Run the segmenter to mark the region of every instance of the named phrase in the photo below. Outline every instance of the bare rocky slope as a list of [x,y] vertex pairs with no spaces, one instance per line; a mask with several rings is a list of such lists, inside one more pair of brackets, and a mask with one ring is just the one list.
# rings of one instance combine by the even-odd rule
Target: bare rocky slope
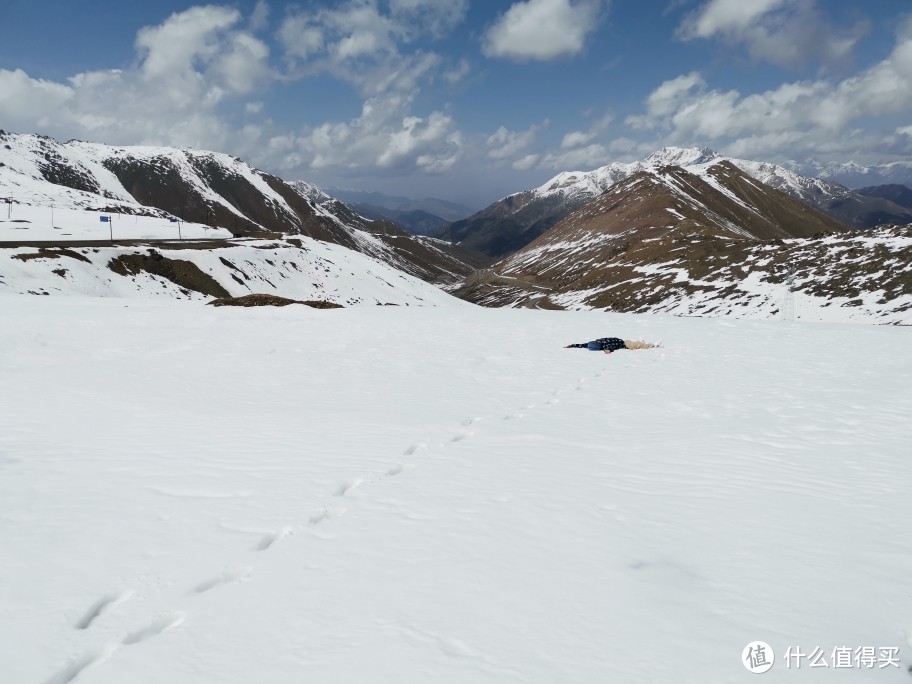
[[484,256],[439,240],[413,236],[387,222],[366,220],[332,197],[311,198],[300,184],[289,183],[229,155],[195,150],[155,147],[115,147],[78,141],[63,143],[44,136],[0,132],[0,194],[19,204],[102,210],[114,213],[169,216],[227,229],[237,237],[305,236],[354,249],[432,283],[452,282],[487,262]]
[[903,224],[912,221],[912,208],[888,194],[878,194],[876,189],[853,190],[837,183],[801,175],[784,167],[764,162],[723,157],[710,149],[665,147],[643,160],[630,163],[613,163],[589,172],[563,172],[539,187],[510,195],[469,217],[445,226],[439,236],[499,259],[525,246],[569,214],[630,176],[643,171],[653,171],[668,165],[680,166],[700,176],[717,164],[727,163],[735,166],[752,178],[783,192],[855,228],[870,228],[884,223]]
[[860,232],[754,179],[729,162],[722,161],[695,174],[675,165],[635,173],[571,214],[522,249],[466,279],[453,294],[482,305],[673,313],[683,315],[733,315],[766,318],[788,315],[789,302],[798,302],[797,317],[813,320],[874,320],[890,323],[912,322],[912,228],[895,226]]

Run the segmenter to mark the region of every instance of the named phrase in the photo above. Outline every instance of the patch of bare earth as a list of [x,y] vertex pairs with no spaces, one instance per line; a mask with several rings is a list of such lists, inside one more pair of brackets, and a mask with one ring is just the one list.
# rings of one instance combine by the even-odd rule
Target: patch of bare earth
[[216,307],[227,306],[253,307],[266,306],[277,306],[281,307],[293,304],[300,304],[319,309],[330,309],[343,308],[342,305],[326,301],[314,300],[296,300],[282,297],[270,294],[251,294],[238,297],[229,297],[212,300],[208,304]]

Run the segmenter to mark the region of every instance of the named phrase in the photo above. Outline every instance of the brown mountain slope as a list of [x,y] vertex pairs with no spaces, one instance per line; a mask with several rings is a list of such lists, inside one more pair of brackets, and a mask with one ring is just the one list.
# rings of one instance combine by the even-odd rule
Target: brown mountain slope
[[[637,172],[573,213],[521,250],[495,265],[495,270],[502,275],[531,279],[536,283],[560,290],[598,284],[605,279],[601,269],[621,254],[633,251],[649,262],[661,257],[666,250],[674,250],[682,239],[691,237],[757,241],[810,236],[823,232],[849,230],[846,226],[782,193],[752,179],[731,164],[724,162],[711,168],[706,177],[697,176],[679,167],[664,167],[655,172]],[[703,256],[698,251],[690,250],[696,262]]]
[[482,305],[583,309],[592,308],[636,312],[664,311],[688,315],[777,315],[791,273],[795,289],[821,310],[833,303],[843,307],[863,307],[900,321],[912,304],[912,264],[908,229],[899,227],[866,234],[857,232],[726,165],[719,164],[703,178],[674,167],[635,174],[561,221],[522,250],[465,280],[453,294]]

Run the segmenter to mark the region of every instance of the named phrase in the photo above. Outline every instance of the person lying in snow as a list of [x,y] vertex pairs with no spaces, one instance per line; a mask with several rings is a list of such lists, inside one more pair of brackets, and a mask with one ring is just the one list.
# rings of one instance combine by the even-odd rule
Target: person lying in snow
[[585,343],[571,344],[564,348],[587,348],[592,351],[603,351],[607,354],[619,349],[646,349],[655,348],[657,345],[642,341],[623,340],[619,338],[601,338]]

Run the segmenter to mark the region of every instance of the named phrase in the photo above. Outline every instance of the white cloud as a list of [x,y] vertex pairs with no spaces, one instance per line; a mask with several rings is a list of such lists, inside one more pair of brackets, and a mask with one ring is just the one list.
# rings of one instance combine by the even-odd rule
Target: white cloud
[[406,33],[411,37],[425,33],[437,37],[443,35],[464,20],[468,7],[468,0],[389,0],[391,16],[404,23],[407,28]]
[[228,45],[224,52],[213,66],[213,71],[220,76],[221,80],[233,93],[244,94],[251,92],[267,78],[269,73],[268,63],[269,51],[267,46],[261,41],[247,33],[234,33],[228,40]]
[[27,122],[31,121],[42,127],[47,127],[47,117],[52,116],[61,111],[75,95],[73,88],[66,85],[38,79],[32,79],[22,70],[11,71],[0,69],[0,118],[8,125],[16,126],[25,125],[24,130],[30,130]]
[[486,142],[488,148],[487,158],[497,161],[511,158],[524,151],[532,144],[544,124],[536,124],[523,131],[512,131],[502,126],[493,134],[487,137]]
[[627,118],[626,123],[635,129],[650,129],[656,127],[659,121],[678,110],[684,103],[690,100],[694,91],[704,89],[706,84],[699,72],[692,72],[664,82],[649,95],[646,101],[646,115],[634,115]]
[[483,53],[490,57],[500,57],[517,60],[546,60],[578,54],[584,47],[586,39],[596,28],[602,4],[601,0],[526,0],[515,3],[492,25],[485,31]]
[[454,122],[451,117],[440,112],[434,112],[426,118],[414,116],[405,117],[401,123],[401,129],[389,136],[386,148],[377,158],[377,165],[384,168],[399,166],[412,160],[420,166],[427,169],[442,170],[454,161],[462,139],[454,131]]
[[587,145],[606,131],[612,121],[612,117],[609,113],[594,122],[586,131],[572,131],[564,135],[561,144],[561,149],[568,149]]
[[[422,36],[435,37],[464,19],[467,3],[463,0],[445,3],[428,0],[393,0],[385,13],[375,0],[348,0],[312,11],[288,14],[279,29],[278,36],[292,69],[291,77],[302,77],[319,73],[326,73],[355,85],[364,96],[371,97],[390,89],[410,91],[443,62],[438,54],[421,50],[407,51],[402,49]],[[444,77],[461,77],[460,68]]]
[[766,14],[787,4],[789,0],[711,0],[685,22],[683,30],[690,37],[710,38],[719,33],[744,31]]
[[684,40],[719,38],[731,45],[743,44],[753,59],[783,66],[796,66],[815,60],[825,65],[832,65],[844,62],[851,54],[856,43],[868,30],[868,22],[860,21],[849,28],[836,29],[814,0],[710,0],[684,20],[678,30],[678,36]]
[[322,31],[306,13],[287,17],[280,27],[277,35],[288,56],[299,59],[305,59],[324,50],[325,45]]
[[267,27],[271,10],[269,4],[264,0],[258,0],[250,17],[249,22],[250,29],[253,31],[262,31]]
[[437,173],[450,169],[462,157],[463,139],[452,117],[444,112],[435,111],[424,117],[409,114],[415,93],[409,94],[390,92],[373,97],[364,102],[360,116],[349,121],[326,122],[298,136],[285,134],[274,136],[264,143],[270,159],[282,159],[279,169],[294,169],[304,165],[320,171],[358,170],[366,172],[371,169],[405,173],[417,170],[428,173]]
[[836,81],[822,79],[787,83],[768,91],[745,95],[736,90],[712,90],[698,73],[687,74],[661,84],[646,100],[646,113],[630,117],[626,121],[634,129],[655,129],[662,132],[667,143],[694,144],[706,141],[713,145],[724,146],[729,153],[747,155],[794,154],[803,151],[813,154],[823,150],[847,149],[860,143],[850,127],[859,120],[897,115],[912,110],[912,18],[900,26],[894,48],[885,60],[851,77]]
[[457,66],[443,73],[443,78],[450,83],[456,83],[460,81],[470,73],[471,69],[469,62],[465,59],[461,59]]
[[542,158],[539,167],[548,169],[561,171],[578,169],[588,170],[605,165],[609,161],[607,148],[601,144],[594,143],[586,146],[567,150],[561,150],[549,153]]
[[97,139],[116,144],[175,144],[218,148],[225,144],[230,129],[218,114],[218,106],[229,98],[250,93],[258,87],[269,83],[272,76],[268,64],[269,51],[265,44],[247,31],[237,29],[242,17],[235,9],[206,5],[170,15],[161,25],[139,29],[135,43],[138,55],[136,66],[123,70],[101,70],[76,74],[63,84],[30,78],[25,72],[0,70],[0,119],[19,130],[43,132],[64,137]]
[[529,154],[511,164],[513,168],[519,171],[525,171],[534,168],[540,158],[540,154]]

